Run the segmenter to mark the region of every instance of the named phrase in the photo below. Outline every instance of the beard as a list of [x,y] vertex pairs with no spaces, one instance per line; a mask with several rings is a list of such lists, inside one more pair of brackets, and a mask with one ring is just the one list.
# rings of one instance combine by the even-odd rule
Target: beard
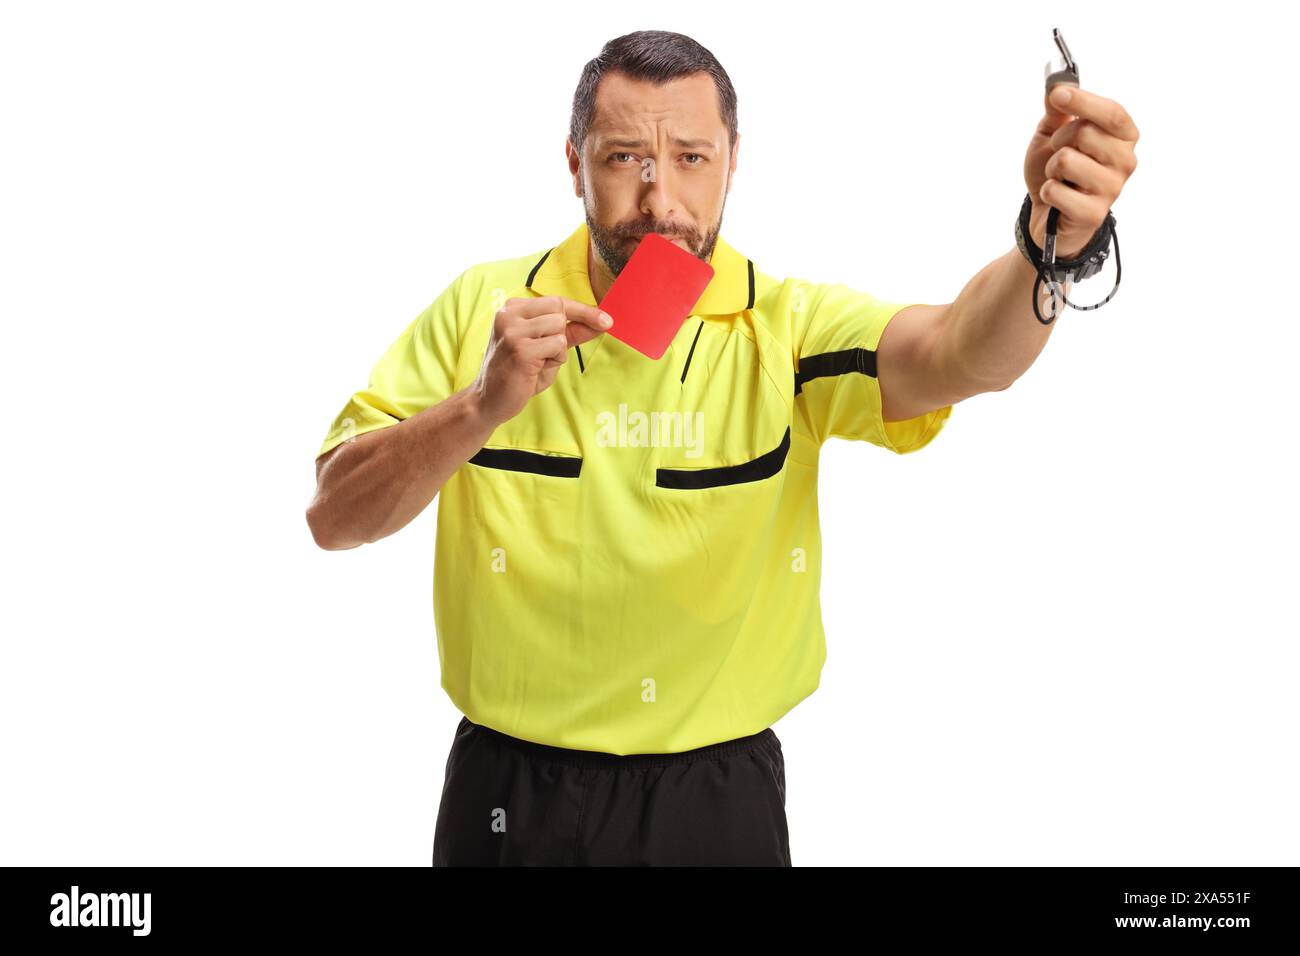
[[680,239],[684,241],[693,255],[705,262],[710,260],[719,234],[722,218],[704,233],[693,227],[669,221],[660,222],[649,220],[605,226],[597,222],[584,196],[584,210],[590,236],[595,250],[613,276],[620,275],[637,246],[627,243],[629,238],[638,239],[650,232],[658,233],[669,239]]

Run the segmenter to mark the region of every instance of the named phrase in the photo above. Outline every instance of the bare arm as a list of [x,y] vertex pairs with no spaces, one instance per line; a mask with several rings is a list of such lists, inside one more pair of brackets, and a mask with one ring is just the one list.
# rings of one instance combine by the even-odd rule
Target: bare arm
[[484,414],[471,386],[395,425],[372,431],[337,446],[317,459],[317,491],[307,511],[307,520],[317,545],[328,550],[343,550],[380,539],[401,529],[422,512],[456,470],[481,449],[496,427]]
[[[901,310],[887,325],[877,349],[884,421],[905,420],[982,393],[1005,389],[1035,361],[1056,324],[1043,325],[1034,318],[1030,297],[1037,274],[1015,247],[988,265],[969,281],[954,302],[942,305],[914,305]],[[1040,309],[1046,317],[1052,307],[1049,289],[1039,288]],[[1068,295],[1072,287],[1068,281],[1062,285]]]
[[584,343],[610,327],[598,308],[558,297],[510,300],[497,314],[478,377],[470,386],[394,425],[387,426],[346,441],[317,459],[317,491],[307,510],[307,521],[317,545],[328,550],[343,550],[379,540],[401,529],[423,511],[450,477],[483,447],[498,426],[516,416],[533,396],[551,385],[571,346]]
[[[1056,323],[1043,325],[1034,317],[1031,297],[1037,274],[1015,245],[970,280],[953,303],[915,306],[900,311],[885,329],[878,350],[878,375],[885,421],[904,420],[982,392],[1006,389],[1031,366],[1043,349]],[[1059,211],[1056,258],[1069,259],[1081,252],[1101,225],[1137,164],[1134,148],[1140,133],[1122,105],[1085,90],[1057,87],[1045,96],[1045,112],[1036,129],[1025,157],[1024,175],[1032,206],[1028,231],[1040,248],[1044,245],[1047,218],[1053,206]],[[1064,304],[1053,303],[1045,282],[1039,292],[1039,309],[1047,319],[1054,304],[1058,313]],[[1056,98],[1068,93],[1068,113]]]

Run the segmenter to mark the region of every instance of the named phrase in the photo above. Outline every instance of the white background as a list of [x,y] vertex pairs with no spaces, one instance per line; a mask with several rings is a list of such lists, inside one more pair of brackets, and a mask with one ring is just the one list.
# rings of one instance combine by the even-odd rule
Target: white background
[[[550,247],[582,221],[562,155],[573,89],[583,65],[609,38],[647,27],[688,33],[717,54],[738,88],[741,152],[722,234],[768,274],[846,283],[898,301],[950,302],[977,271],[1010,248],[1054,25],[1068,37],[1086,88],[1122,102],[1140,127],[1139,168],[1115,207],[1125,276],[1114,301],[1096,312],[1066,311],[1040,360],[1011,389],[962,402],[935,443],[910,456],[834,439],[823,452],[824,612],[830,653],[820,689],[775,726],[786,753],[794,864],[1294,865],[1299,861],[1293,388],[1298,340],[1293,296],[1295,143],[1287,24],[1251,5],[1021,4],[679,4],[226,4],[5,4],[0,37],[4,381],[6,400],[4,633],[0,677],[0,862],[11,864],[428,864],[446,754],[459,716],[439,687],[431,602],[434,507],[394,537],[345,553],[316,550],[305,523],[316,451],[333,417],[401,329],[466,266]],[[1110,289],[1113,273],[1076,287],[1076,302],[1094,302]]]

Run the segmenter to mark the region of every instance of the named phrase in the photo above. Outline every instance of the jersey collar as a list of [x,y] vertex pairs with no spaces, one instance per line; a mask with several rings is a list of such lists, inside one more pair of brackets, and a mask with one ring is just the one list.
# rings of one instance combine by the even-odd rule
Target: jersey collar
[[[542,256],[534,266],[525,284],[540,295],[558,295],[591,305],[596,304],[588,272],[589,229],[584,220],[569,237]],[[697,315],[733,315],[754,307],[754,267],[752,262],[734,249],[719,234],[710,261],[715,273],[691,313]]]

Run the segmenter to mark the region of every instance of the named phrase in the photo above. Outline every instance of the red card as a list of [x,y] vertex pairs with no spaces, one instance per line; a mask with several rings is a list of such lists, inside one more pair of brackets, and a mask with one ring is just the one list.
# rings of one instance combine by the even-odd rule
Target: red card
[[615,320],[609,334],[653,359],[660,359],[715,274],[711,265],[657,233],[646,233],[598,306]]

